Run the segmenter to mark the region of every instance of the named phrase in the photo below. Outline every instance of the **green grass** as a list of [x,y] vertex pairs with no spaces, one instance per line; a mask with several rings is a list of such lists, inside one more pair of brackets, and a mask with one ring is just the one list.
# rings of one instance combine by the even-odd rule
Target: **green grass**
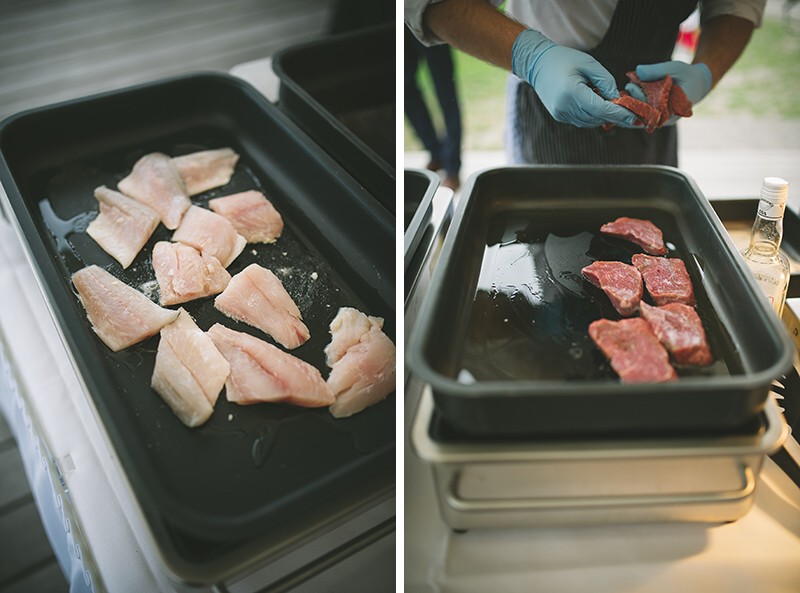
[[696,111],[698,116],[741,115],[750,115],[754,117],[773,117],[787,119],[800,119],[800,31],[793,30],[777,20],[765,20],[760,28],[755,31],[749,44],[742,56],[704,101],[699,104]]
[[[695,109],[696,117],[719,117],[740,116],[800,119],[800,29],[793,30],[775,19],[765,19],[741,57],[709,96]],[[457,85],[464,124],[463,150],[501,150],[505,111],[505,90],[507,73],[458,51],[454,51]],[[422,65],[420,73],[420,85],[437,126],[441,130],[441,120],[427,70]],[[406,150],[422,150],[421,145],[406,121],[404,138]]]
[[[488,64],[457,50],[453,50],[454,65],[458,97],[462,113],[462,123],[465,149],[498,149],[502,147],[502,133],[505,115],[504,101],[507,73],[501,69]],[[428,106],[437,129],[442,130],[443,126],[438,104],[427,67],[422,63],[418,74],[419,86]],[[404,137],[406,150],[422,150],[422,146],[406,120]]]

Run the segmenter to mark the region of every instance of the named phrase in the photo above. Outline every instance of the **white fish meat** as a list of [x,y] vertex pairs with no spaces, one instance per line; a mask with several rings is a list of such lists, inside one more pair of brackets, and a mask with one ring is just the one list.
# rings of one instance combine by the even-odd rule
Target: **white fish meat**
[[250,243],[273,243],[279,238],[283,230],[284,224],[281,216],[264,194],[258,191],[252,190],[209,200],[209,206],[211,210],[226,218],[243,237]]
[[354,308],[348,307],[341,307],[330,325],[331,341],[324,349],[327,365],[331,367],[342,358],[349,348],[359,343],[361,339],[373,326],[382,329],[384,320],[382,318],[368,316]]
[[216,258],[202,253],[190,246],[179,243],[160,241],[153,247],[152,263],[159,286],[161,297],[159,302],[163,305],[173,305],[208,296],[217,294],[223,291],[230,281],[231,277]]
[[311,335],[302,320],[301,312],[278,278],[270,271],[256,264],[252,264],[233,277],[228,286],[215,300],[215,307],[226,315],[238,321],[244,322],[265,332],[286,348],[293,349],[307,341]]
[[381,329],[382,319],[367,316],[350,308],[341,308],[331,325],[332,341],[326,350],[329,360],[339,352],[344,344],[350,344],[338,360],[333,363],[327,382],[336,397],[336,401],[330,408],[331,415],[338,418],[348,417],[382,400],[395,389],[396,363],[396,347]]
[[150,237],[160,221],[158,213],[139,201],[101,185],[93,191],[99,205],[99,215],[88,225],[87,232],[102,248],[125,268],[129,266]]
[[172,158],[172,162],[178,171],[187,189],[189,195],[193,196],[208,190],[227,184],[230,180],[240,156],[230,148],[223,148],[197,152]]
[[209,329],[208,334],[230,365],[230,374],[226,382],[226,397],[229,401],[241,404],[250,404],[263,402],[284,403],[306,407],[322,407],[331,405],[334,401],[333,394],[317,369],[304,361],[264,341],[245,333],[234,331],[220,324],[216,324]]
[[225,218],[207,209],[192,205],[186,212],[180,225],[172,236],[173,241],[177,241],[194,247],[203,253],[217,258],[226,269],[242,251],[246,245],[246,241]]
[[158,306],[144,295],[116,278],[105,270],[95,265],[91,265],[78,271],[71,278],[78,292],[79,298],[85,309],[93,330],[110,349],[116,352],[158,333],[161,328],[175,320],[179,313]]
[[207,421],[229,374],[231,366],[217,349],[210,337],[198,327],[187,312],[182,307],[176,320],[162,329],[151,385],[183,423],[191,428]]
[[118,189],[123,193],[143,203],[157,212],[165,226],[171,230],[177,228],[184,213],[191,204],[184,184],[177,170],[169,156],[161,153],[150,153],[140,158],[134,165],[130,174],[118,183]]

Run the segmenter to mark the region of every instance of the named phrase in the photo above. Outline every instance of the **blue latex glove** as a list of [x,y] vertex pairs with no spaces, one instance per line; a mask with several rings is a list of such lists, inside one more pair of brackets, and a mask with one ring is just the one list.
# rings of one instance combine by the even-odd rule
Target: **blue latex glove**
[[[633,126],[637,118],[628,110],[604,99],[617,99],[619,95],[614,78],[600,63],[584,52],[558,45],[536,31],[529,29],[519,34],[512,47],[512,70],[517,76],[526,81],[535,89],[543,104],[556,121],[584,128],[598,127],[606,123]],[[592,86],[601,92],[603,99],[593,91]]]
[[[667,75],[672,76],[674,84],[678,84],[684,91],[689,101],[694,105],[706,96],[711,89],[712,79],[710,71],[706,65],[702,63],[692,65],[679,61],[672,61],[646,65],[637,65],[636,73],[642,82],[649,82],[659,80]],[[639,86],[633,83],[629,83],[624,87],[633,97],[646,102],[645,94]],[[674,125],[680,118],[674,115],[663,125]]]

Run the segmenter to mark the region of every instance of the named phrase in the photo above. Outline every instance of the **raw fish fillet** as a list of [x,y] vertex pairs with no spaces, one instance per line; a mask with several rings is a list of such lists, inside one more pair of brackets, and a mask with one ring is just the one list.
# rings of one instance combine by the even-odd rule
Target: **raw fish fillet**
[[303,323],[300,311],[277,277],[270,271],[256,264],[252,264],[233,277],[225,290],[215,300],[215,307],[227,316],[262,330],[286,348],[293,349],[307,341],[310,336],[308,329]]
[[123,193],[138,200],[157,212],[165,226],[171,230],[177,228],[184,213],[191,204],[184,184],[178,172],[167,155],[160,153],[150,153],[139,159],[134,165],[132,172],[118,183],[118,189]]
[[245,238],[238,234],[232,225],[223,217],[203,208],[193,205],[186,212],[180,225],[173,235],[172,240],[192,246],[206,254],[217,258],[226,269],[242,251],[246,244]]
[[203,254],[192,247],[187,245],[162,241],[153,246],[152,263],[160,289],[162,305],[171,305],[221,293],[232,278],[215,257]]
[[260,192],[252,190],[210,200],[209,205],[211,210],[226,218],[243,237],[250,243],[273,243],[281,235],[284,224],[280,215],[269,200]]
[[331,341],[324,349],[326,356],[326,364],[331,367],[342,358],[349,348],[359,343],[360,339],[374,326],[382,330],[384,319],[377,317],[369,317],[355,308],[347,307],[341,307],[330,325]]
[[330,408],[331,415],[338,418],[348,417],[382,400],[395,389],[396,361],[396,353],[394,344],[381,330],[383,322],[382,318],[369,317],[353,308],[341,308],[330,326],[332,341],[325,350],[329,361],[335,359],[327,381],[337,400]]
[[191,427],[197,426],[203,423],[210,417],[221,390],[230,372],[230,366],[206,333],[198,327],[187,312],[182,307],[176,320],[162,330],[151,383],[152,387],[185,425]]
[[208,190],[224,185],[229,182],[239,158],[238,154],[229,148],[223,148],[197,152],[173,158],[172,162],[178,171],[185,184],[189,195],[193,196]]
[[99,215],[88,225],[87,232],[106,252],[117,260],[124,268],[128,267],[148,240],[159,223],[160,217],[154,210],[136,200],[103,186],[94,189],[94,195],[99,204]]
[[110,349],[116,352],[157,333],[166,325],[174,321],[179,314],[175,311],[161,308],[135,289],[117,279],[105,270],[95,265],[91,265],[78,271],[71,278],[78,292],[79,298],[85,309],[93,330]]
[[331,405],[334,401],[333,394],[317,369],[296,357],[264,341],[245,333],[234,331],[220,324],[216,324],[209,329],[208,334],[230,365],[231,371],[226,383],[226,397],[229,401],[241,404],[250,404],[264,402],[278,402],[307,407],[321,407]]

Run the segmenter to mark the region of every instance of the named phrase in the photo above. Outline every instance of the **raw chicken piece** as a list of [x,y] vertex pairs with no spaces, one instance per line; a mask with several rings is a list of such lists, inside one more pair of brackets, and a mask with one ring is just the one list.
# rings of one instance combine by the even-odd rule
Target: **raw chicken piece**
[[196,248],[205,254],[215,257],[219,260],[223,267],[227,268],[242,251],[246,245],[246,241],[225,218],[203,208],[193,205],[187,211],[180,225],[173,235],[172,239]]
[[192,427],[202,424],[210,417],[221,390],[230,372],[230,366],[206,333],[199,328],[182,307],[175,322],[162,329],[151,385],[183,423],[187,426]]
[[333,394],[317,369],[296,357],[264,341],[247,334],[229,329],[220,324],[216,324],[209,329],[208,334],[230,365],[231,371],[226,383],[226,396],[229,401],[241,404],[250,404],[264,402],[279,402],[306,407],[319,407],[331,405],[334,401]]
[[177,304],[204,297],[217,294],[223,291],[230,281],[231,277],[216,258],[202,253],[187,245],[162,241],[157,243],[153,249],[152,262],[161,295],[160,304],[165,305]]
[[215,300],[215,307],[227,316],[262,330],[286,348],[293,349],[307,341],[310,336],[308,329],[303,323],[300,311],[277,277],[270,271],[256,264],[252,264],[233,277],[225,290]]
[[373,326],[382,329],[384,320],[378,317],[370,317],[354,308],[342,306],[330,326],[331,341],[324,349],[326,356],[326,364],[331,367],[342,358],[349,348],[359,343],[361,337],[369,331]]
[[197,152],[173,158],[172,162],[178,171],[186,186],[189,195],[193,196],[213,188],[224,185],[229,182],[239,158],[238,154],[230,148],[223,148]]
[[87,232],[107,253],[113,257],[125,268],[129,266],[155,230],[160,220],[159,214],[147,206],[131,198],[101,185],[93,191],[99,205],[99,215],[88,225]]
[[338,418],[348,417],[382,400],[395,389],[396,355],[394,343],[380,330],[384,321],[380,318],[370,317],[352,308],[341,308],[331,325],[332,342],[325,350],[329,361],[335,359],[327,381],[337,400],[330,408],[331,415]]
[[132,172],[118,183],[118,188],[122,193],[138,200],[157,212],[165,226],[171,230],[177,228],[184,213],[191,204],[184,184],[178,172],[167,155],[160,153],[150,153],[139,159],[134,165]]
[[273,243],[281,235],[284,224],[280,215],[269,200],[261,192],[252,190],[210,200],[209,205],[210,209],[228,220],[241,235],[245,237],[248,243]]
[[117,279],[105,270],[93,264],[78,271],[71,278],[78,292],[79,298],[85,309],[93,330],[110,349],[116,352],[157,333],[161,328],[175,320],[179,313],[158,306],[141,293]]

